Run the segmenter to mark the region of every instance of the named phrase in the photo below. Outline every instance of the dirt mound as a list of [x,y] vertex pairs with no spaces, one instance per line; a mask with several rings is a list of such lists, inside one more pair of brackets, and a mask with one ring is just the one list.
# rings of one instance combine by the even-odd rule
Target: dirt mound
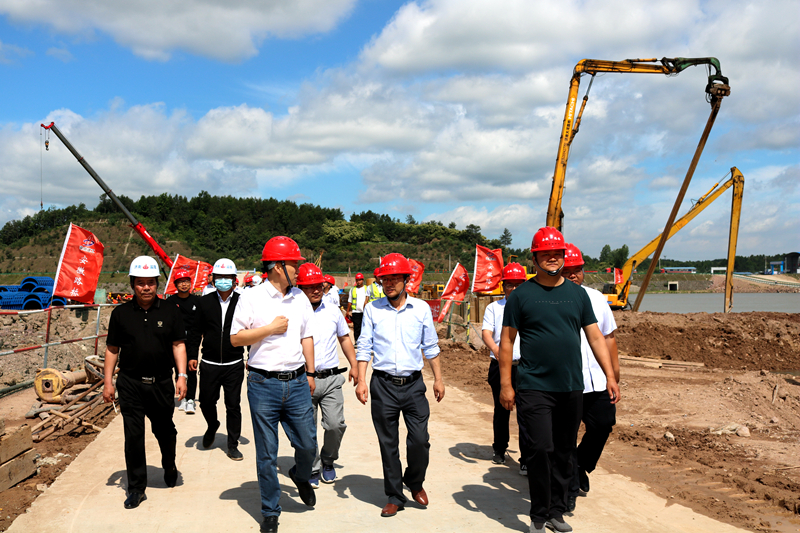
[[772,371],[797,371],[800,366],[800,314],[755,312],[749,313],[698,313],[684,314],[644,312],[636,313],[618,311],[614,313],[618,325],[617,340],[621,351],[633,356],[695,362],[701,362],[710,367],[725,369],[762,369]]

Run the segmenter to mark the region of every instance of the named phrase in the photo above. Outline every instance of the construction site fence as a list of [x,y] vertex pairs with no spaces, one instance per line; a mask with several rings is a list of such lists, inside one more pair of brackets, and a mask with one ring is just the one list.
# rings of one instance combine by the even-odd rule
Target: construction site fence
[[[101,312],[104,307],[115,307],[119,304],[78,304],[76,305],[52,306],[45,309],[35,310],[0,310],[0,316],[28,316],[43,313],[47,314],[45,333],[45,342],[41,344],[20,347],[9,350],[0,351],[0,357],[24,352],[43,351],[42,363],[41,368],[47,368],[49,347],[87,341],[94,341],[94,355],[98,355],[99,339],[107,336],[107,334],[100,334]],[[92,309],[96,309],[95,335],[63,340],[52,340],[50,336],[51,322],[53,312],[62,312],[68,310],[83,310],[88,314]],[[0,389],[0,397],[16,391],[33,385],[34,380],[30,380]]]

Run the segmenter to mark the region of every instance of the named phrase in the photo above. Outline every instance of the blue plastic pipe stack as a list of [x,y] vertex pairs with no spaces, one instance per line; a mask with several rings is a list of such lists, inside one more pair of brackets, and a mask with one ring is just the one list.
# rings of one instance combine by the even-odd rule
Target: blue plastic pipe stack
[[0,308],[10,310],[35,310],[47,308],[51,304],[57,306],[62,305],[66,305],[66,299],[62,297],[58,297],[52,298],[52,292],[54,284],[53,278],[45,276],[30,276],[23,279],[19,285],[14,285],[0,286]]

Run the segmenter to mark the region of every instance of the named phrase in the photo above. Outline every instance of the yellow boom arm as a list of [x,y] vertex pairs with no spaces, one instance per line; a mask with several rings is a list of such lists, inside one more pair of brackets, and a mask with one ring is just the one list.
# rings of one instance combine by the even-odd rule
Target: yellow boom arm
[[690,66],[699,65],[707,65],[715,69],[715,73],[709,75],[705,93],[711,94],[716,86],[721,84],[728,85],[728,79],[722,75],[719,62],[715,57],[695,58],[630,59],[622,61],[612,61],[584,59],[576,65],[571,80],[565,114],[560,137],[547,214],[546,225],[562,230],[563,213],[561,207],[570,146],[579,129],[582,114],[588,101],[588,89],[578,114],[575,118],[580,78],[585,74],[591,75],[593,80],[595,75],[600,72],[643,73],[675,75]]
[[[738,168],[731,167],[731,178],[721,185],[717,183],[704,195],[699,199],[685,215],[674,223],[669,232],[668,239],[684,227],[709,205],[733,185],[733,194],[728,251],[725,304],[724,312],[729,312],[732,306],[732,278],[743,194],[744,178]],[[614,290],[612,294],[606,294],[607,300],[613,309],[623,309],[628,302],[628,295],[632,280],[632,273],[637,266],[654,252],[661,237],[660,233],[658,236],[628,259],[622,269],[622,275],[623,283],[614,285]]]

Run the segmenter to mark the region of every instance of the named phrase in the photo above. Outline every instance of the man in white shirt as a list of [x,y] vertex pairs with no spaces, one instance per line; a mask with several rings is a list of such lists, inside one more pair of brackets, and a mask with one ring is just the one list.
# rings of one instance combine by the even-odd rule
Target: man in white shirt
[[[494,441],[492,445],[493,451],[492,463],[497,464],[504,464],[507,449],[509,442],[509,427],[510,411],[504,408],[499,400],[500,388],[500,374],[497,359],[503,322],[503,315],[508,296],[522,283],[526,281],[526,274],[524,268],[518,263],[510,263],[503,268],[501,280],[503,284],[504,298],[488,305],[485,309],[482,328],[482,339],[484,343],[490,350],[490,363],[487,380],[491,388],[494,401],[493,426]],[[517,416],[520,446],[520,475],[527,475],[526,461],[528,456],[529,438],[521,419]],[[520,355],[519,345],[520,341],[519,336],[515,341],[513,349],[512,384],[516,385],[516,373]]]
[[355,283],[357,284],[348,291],[348,297],[347,314],[353,323],[354,339],[357,344],[361,332],[364,308],[369,301],[369,297],[366,286],[364,284],[364,275],[360,272],[355,275]]
[[324,281],[323,286],[324,298],[337,308],[337,309],[341,307],[340,300],[340,289],[336,285],[335,278],[330,275],[324,275]]
[[[433,391],[437,402],[443,399],[445,392],[440,365],[438,340],[429,305],[423,301],[406,295],[405,284],[412,271],[408,260],[399,253],[390,253],[382,258],[379,273],[386,296],[366,306],[362,334],[357,344],[357,355],[359,376],[355,394],[364,405],[372,394],[371,414],[379,442],[383,466],[384,488],[389,501],[380,514],[384,517],[393,516],[403,508],[408,499],[403,493],[404,484],[411,490],[412,498],[422,506],[428,506],[428,497],[423,487],[429,459],[429,436],[427,428],[430,412],[425,385],[422,379],[423,355],[428,361],[434,377]],[[407,467],[403,473],[399,453],[399,419],[401,412],[407,428]],[[372,358],[373,372],[368,392],[366,371]]]
[[[574,475],[571,481],[567,504],[570,512],[574,511],[579,490],[586,492],[590,489],[588,474],[594,470],[615,423],[616,406],[612,404],[606,391],[607,381],[606,376],[593,355],[585,335],[581,331],[581,345],[584,386],[582,420],[585,426],[585,432],[573,455]],[[584,262],[581,252],[575,245],[568,243],[566,247],[564,267],[561,273],[562,277],[579,285],[588,293],[599,328],[605,339],[611,358],[615,379],[619,384],[620,374],[617,344],[614,333],[617,328],[613,314],[604,295],[597,290],[584,286]]]
[[308,298],[314,310],[313,321],[315,361],[316,368],[314,374],[316,388],[312,396],[312,403],[314,407],[314,421],[316,426],[318,410],[322,411],[323,444],[320,452],[316,454],[310,482],[314,488],[318,488],[320,479],[325,483],[333,483],[337,477],[333,462],[339,458],[339,450],[346,427],[344,415],[344,399],[342,390],[345,380],[343,374],[348,368],[338,368],[339,359],[336,342],[341,345],[342,350],[350,365],[349,381],[356,385],[358,381],[358,374],[355,350],[349,335],[349,328],[340,310],[324,299],[322,285],[324,277],[320,269],[312,263],[305,263],[298,269],[297,284]]
[[301,499],[309,508],[316,504],[315,492],[309,482],[317,444],[311,397],[315,389],[314,377],[306,374],[315,370],[312,326],[313,310],[308,298],[293,285],[296,276],[298,261],[302,259],[297,243],[288,237],[278,236],[267,242],[261,255],[267,275],[266,282],[242,294],[235,311],[230,331],[232,346],[250,346],[248,363],[247,390],[256,447],[256,459],[263,520],[261,532],[277,532],[281,490],[277,474],[278,440],[278,425],[281,424],[295,451],[295,465],[287,473],[297,487]]

